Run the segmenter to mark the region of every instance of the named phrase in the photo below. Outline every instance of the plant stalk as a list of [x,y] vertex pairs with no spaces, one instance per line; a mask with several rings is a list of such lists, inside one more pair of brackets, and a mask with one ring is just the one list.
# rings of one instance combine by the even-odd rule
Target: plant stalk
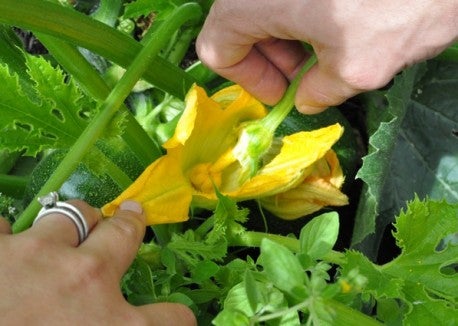
[[317,62],[317,58],[315,54],[311,54],[313,55],[308,59],[299,72],[292,81],[282,98],[272,109],[266,117],[261,120],[261,123],[273,133],[286,117],[291,110],[294,106],[294,102],[296,93],[301,80],[303,75],[312,68],[315,63]]
[[[286,247],[293,252],[297,253],[300,252],[300,243],[298,239],[290,237],[275,234],[253,231],[247,231],[240,234],[232,234],[228,235],[229,246],[256,247],[260,247],[263,239],[268,239],[273,241]],[[338,251],[331,250],[329,253],[324,256],[322,260],[333,264],[342,265],[345,261],[345,255]]]

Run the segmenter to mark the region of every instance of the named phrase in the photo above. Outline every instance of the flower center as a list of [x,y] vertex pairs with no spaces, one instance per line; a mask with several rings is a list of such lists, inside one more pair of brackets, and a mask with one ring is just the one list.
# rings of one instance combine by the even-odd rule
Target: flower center
[[223,181],[222,179],[223,171],[229,166],[237,160],[232,153],[232,149],[229,149],[223,154],[213,163],[201,163],[194,166],[191,170],[189,174],[189,179],[194,188],[198,191],[204,193],[214,193],[214,187],[220,189]]

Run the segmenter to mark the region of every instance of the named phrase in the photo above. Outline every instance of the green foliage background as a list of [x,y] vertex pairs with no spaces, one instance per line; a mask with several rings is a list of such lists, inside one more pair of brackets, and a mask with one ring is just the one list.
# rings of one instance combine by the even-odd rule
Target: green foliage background
[[[137,305],[161,301],[180,302],[192,307],[201,324],[230,325],[376,325],[382,322],[391,325],[457,325],[458,277],[458,46],[454,45],[436,58],[404,70],[384,89],[365,93],[321,115],[306,117],[294,112],[284,122],[282,129],[313,129],[335,121],[344,121],[346,133],[336,149],[347,173],[346,189],[363,189],[349,194],[353,209],[350,213],[329,209],[295,223],[267,218],[268,232],[259,231],[259,221],[266,216],[254,205],[234,202],[222,195],[214,212],[192,210],[192,219],[186,224],[153,227],[120,285],[127,299]],[[159,144],[169,137],[183,108],[183,97],[190,85],[196,81],[211,93],[229,83],[210,71],[193,57],[193,42],[213,1],[158,0],[154,1],[80,1],[75,8],[66,1],[23,0],[0,0],[0,96],[0,212],[14,222],[16,232],[28,227],[38,208],[36,202],[23,202],[30,179],[50,152],[63,149],[78,158],[73,167],[83,164],[93,179],[111,179],[113,195],[130,184],[138,171],[162,154]],[[126,99],[115,91],[128,86],[122,76],[126,68],[128,74],[144,49],[156,39],[164,43],[145,65],[143,77]],[[27,54],[11,26],[32,30],[50,51],[44,58]],[[72,169],[59,174],[55,171],[40,171],[43,181],[35,192],[58,188],[72,181]],[[107,107],[113,113],[89,146],[73,147],[88,135],[87,129]],[[130,149],[129,159],[112,157],[106,148]],[[341,252],[334,249],[342,237],[352,239]],[[289,222],[297,232],[286,236],[283,231]],[[365,120],[361,123],[349,109],[360,111]],[[355,181],[352,171],[358,169]],[[381,255],[387,262],[378,262]]]

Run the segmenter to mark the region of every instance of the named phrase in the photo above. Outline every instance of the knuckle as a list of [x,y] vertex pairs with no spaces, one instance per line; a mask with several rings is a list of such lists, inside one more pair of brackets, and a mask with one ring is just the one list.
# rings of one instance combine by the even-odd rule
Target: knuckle
[[239,9],[237,11],[238,5],[237,6],[238,1],[236,0],[229,1],[225,0],[216,0],[212,6],[210,11],[210,15],[214,17],[216,19],[220,19],[230,17],[238,16],[240,13]]
[[340,72],[340,78],[350,89],[361,91],[365,91],[372,90],[380,88],[384,86],[389,82],[392,77],[392,73],[385,67],[383,65],[376,62],[373,62],[369,64],[363,64],[355,62],[345,66]]
[[137,239],[141,237],[142,233],[140,223],[137,219],[132,217],[128,218],[119,218],[119,215],[118,218],[109,219],[111,224],[112,222],[113,236],[121,240],[126,238],[131,239]]
[[129,323],[130,325],[141,326],[146,326],[151,325],[151,323],[148,317],[140,313],[138,313],[134,315],[129,317]]
[[22,252],[28,256],[42,255],[44,251],[48,254],[51,253],[54,246],[50,243],[49,239],[41,238],[43,237],[33,236],[27,236],[29,237],[24,237],[22,243],[21,242],[22,250],[21,250],[17,252]]
[[108,269],[107,263],[99,257],[93,254],[88,254],[87,253],[75,257],[72,266],[78,266],[77,274],[75,271],[72,271],[73,276],[68,280],[72,283],[77,287],[85,288],[87,286],[95,283],[93,282],[97,280],[101,280],[103,275],[107,273]]

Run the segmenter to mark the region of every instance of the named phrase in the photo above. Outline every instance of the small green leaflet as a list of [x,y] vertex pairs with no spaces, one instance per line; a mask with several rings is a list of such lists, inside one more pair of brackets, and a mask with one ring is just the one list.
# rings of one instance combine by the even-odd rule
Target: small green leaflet
[[360,253],[353,251],[347,252],[347,262],[343,265],[342,274],[344,276],[355,270],[367,278],[368,282],[362,292],[372,295],[376,300],[384,299],[377,304],[383,304],[385,299],[395,299],[400,301],[398,309],[406,312],[404,316],[404,324],[413,325],[419,323],[426,325],[456,325],[458,321],[458,274],[456,270],[458,263],[458,246],[455,239],[458,232],[458,204],[449,204],[444,201],[420,200],[416,198],[408,206],[407,210],[399,215],[395,223],[396,231],[394,235],[402,253],[392,261],[382,266],[375,265]]
[[[0,107],[2,118],[0,122],[0,146],[11,151],[25,150],[25,155],[34,156],[43,149],[54,148],[67,148],[71,146],[87,126],[89,119],[94,113],[96,109],[96,103],[83,95],[71,78],[67,78],[60,69],[52,67],[46,60],[40,57],[27,56],[26,63],[29,75],[34,84],[32,90],[26,90],[22,89],[18,76],[14,74],[10,74],[6,65],[0,65],[0,83],[2,87],[2,95],[0,99]],[[25,94],[36,94],[33,99]]]
[[213,215],[205,222],[203,227],[196,230],[188,230],[182,234],[174,233],[171,240],[167,247],[190,266],[195,267],[200,261],[211,260],[221,261],[227,254],[228,240],[229,236],[239,234],[244,231],[244,227],[240,224],[246,221],[248,210],[238,208],[237,203],[228,197],[226,197],[217,191],[217,195],[219,200]]
[[307,254],[311,259],[316,260],[321,259],[332,250],[338,238],[339,226],[339,215],[335,212],[329,212],[316,217],[303,227],[300,234],[301,252]]

